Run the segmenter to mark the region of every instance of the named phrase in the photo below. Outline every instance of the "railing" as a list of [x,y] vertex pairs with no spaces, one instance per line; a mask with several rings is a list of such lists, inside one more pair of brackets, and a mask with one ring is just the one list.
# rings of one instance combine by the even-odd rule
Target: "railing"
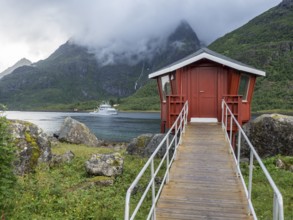
[[[168,183],[169,179],[169,171],[173,161],[176,155],[177,148],[181,142],[182,135],[185,131],[185,127],[187,123],[188,109],[188,102],[186,102],[183,107],[179,115],[173,125],[166,134],[164,138],[150,157],[127,191],[126,195],[125,208],[125,220],[134,219],[147,195],[150,189],[152,192],[152,202],[149,213],[146,219],[155,219],[155,208],[161,192],[163,188],[165,182]],[[151,173],[150,180],[138,203],[134,209],[133,213],[130,213],[130,203],[131,195],[134,189],[146,171],[150,166]],[[164,163],[166,163],[166,170],[158,190],[156,194],[155,179]],[[166,148],[166,151],[155,171],[154,161],[157,155],[160,150],[165,144]],[[173,154],[170,159],[170,149],[175,146]]]
[[[283,203],[283,199],[281,194],[277,187],[256,151],[238,122],[229,108],[226,102],[222,99],[222,126],[225,131],[226,137],[229,142],[231,152],[233,152],[233,156],[235,161],[237,165],[236,170],[237,175],[241,178],[241,181],[244,187],[246,196],[248,201],[249,209],[250,215],[251,213],[255,220],[257,217],[255,211],[253,207],[251,198],[252,188],[253,166],[254,158],[256,159],[272,188],[274,193],[273,204],[273,220],[283,220],[284,218]],[[250,151],[249,177],[248,178],[248,190],[245,183],[240,167],[240,160],[241,142],[242,136],[249,147]],[[237,158],[233,149],[233,138],[232,134],[233,130],[233,122],[237,126],[238,130],[237,141]],[[228,130],[227,126],[230,126],[229,132]]]

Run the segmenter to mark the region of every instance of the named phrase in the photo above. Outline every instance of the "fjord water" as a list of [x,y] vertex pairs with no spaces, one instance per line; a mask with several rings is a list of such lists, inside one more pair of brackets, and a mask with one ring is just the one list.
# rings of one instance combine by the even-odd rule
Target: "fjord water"
[[122,142],[129,142],[132,138],[136,137],[141,134],[148,133],[160,133],[160,113],[138,112],[121,112],[117,115],[104,116],[100,115],[96,115],[87,113],[63,112],[29,112],[11,111],[7,111],[6,115],[8,119],[17,119],[27,121],[33,123],[37,125],[44,130],[47,134],[51,135],[58,132],[65,118],[69,116],[83,123],[99,138],[107,141]]

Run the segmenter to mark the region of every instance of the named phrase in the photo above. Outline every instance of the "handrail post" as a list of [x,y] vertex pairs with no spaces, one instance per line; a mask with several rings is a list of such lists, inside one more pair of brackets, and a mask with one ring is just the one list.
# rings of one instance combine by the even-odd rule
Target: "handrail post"
[[183,108],[184,110],[182,115],[183,119],[183,123],[182,121],[183,125],[183,129],[182,132],[184,135],[185,131],[186,121],[185,117],[186,119],[185,114],[186,114],[185,105]]
[[177,126],[177,122],[176,121],[175,128],[175,143],[174,156],[174,160],[176,160],[177,148],[178,141],[177,138],[177,128],[178,130]]
[[169,155],[169,148],[170,150],[169,141],[169,134],[166,135],[168,135],[166,141],[166,148],[167,152],[166,159],[166,167],[167,165],[166,170],[167,168],[166,172],[167,170],[166,179],[166,183],[170,182],[169,181],[169,165],[170,161],[168,160],[170,160]]
[[182,143],[182,139],[181,134],[182,136],[182,132],[183,122],[182,124],[183,120],[182,113],[180,117],[179,128],[179,145],[183,144]]
[[225,129],[227,133],[228,119],[228,106],[226,104],[225,115],[226,113],[225,125]]
[[231,114],[230,117],[230,139],[231,145],[233,141],[232,138],[233,124],[233,118]]
[[278,208],[278,220],[284,220],[284,214],[283,203],[283,199],[282,195],[275,192],[276,196],[276,198],[278,205],[277,204]]
[[274,192],[273,205],[273,220],[277,220],[278,218],[278,208],[279,208],[277,204],[277,197],[275,193]]
[[[152,188],[152,206],[156,207],[155,206],[155,197],[156,199],[155,192],[155,183],[154,168],[154,159],[152,159],[151,166],[151,172]],[[153,209],[152,220],[155,220],[156,219],[155,212],[155,208]]]
[[238,166],[237,172],[237,176],[241,175],[240,174],[239,171],[240,173],[240,159],[241,145],[241,132],[239,128],[238,133],[238,139],[237,154],[237,168]]
[[130,203],[129,199],[128,190],[127,192],[125,202],[125,211],[124,220],[129,220],[129,214],[130,208],[129,201]]
[[222,125],[222,129],[224,129],[224,101],[223,99],[221,104],[222,114],[222,121],[221,119]]
[[249,176],[248,191],[248,200],[251,200],[252,187],[252,183],[253,169],[253,153],[251,149],[250,151],[250,159],[249,172]]
[[[232,140],[233,136],[232,138],[233,128],[233,119],[231,111],[230,114],[230,135],[229,136],[230,140],[230,144],[233,149],[233,138]],[[232,148],[229,148],[229,152],[232,153],[233,153],[231,149]]]
[[175,146],[176,148],[178,141],[177,139],[178,135],[177,137],[178,125],[176,121],[175,130]]

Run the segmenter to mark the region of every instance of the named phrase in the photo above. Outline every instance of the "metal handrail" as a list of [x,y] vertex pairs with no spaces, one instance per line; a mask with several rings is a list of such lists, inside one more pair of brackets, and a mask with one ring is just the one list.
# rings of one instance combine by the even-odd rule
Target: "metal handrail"
[[[152,190],[152,205],[149,212],[147,219],[155,219],[155,208],[161,192],[163,188],[165,182],[168,183],[169,179],[169,171],[172,164],[176,155],[177,148],[181,142],[182,135],[185,131],[185,127],[187,123],[188,109],[188,102],[186,101],[179,115],[172,126],[166,134],[165,136],[139,173],[128,189],[126,194],[125,207],[125,213],[124,220],[134,219],[142,204],[146,196],[150,189]],[[132,192],[142,177],[150,165],[151,171],[151,178],[146,188],[134,210],[132,214],[130,212],[130,201]],[[155,191],[155,179],[162,166],[166,161],[166,171],[160,185],[159,189],[157,193]],[[160,162],[156,170],[155,171],[154,164],[154,160],[156,156],[164,144],[166,142],[166,152]],[[175,145],[174,152],[172,158],[168,158],[170,157],[169,153],[170,149],[173,144]],[[174,130],[174,135],[170,141],[170,136]]]
[[[248,202],[249,213],[247,214],[252,214],[253,218],[257,219],[255,211],[252,204],[251,196],[252,188],[253,166],[253,161],[254,157],[255,157],[272,188],[274,192],[273,205],[273,220],[284,220],[283,200],[282,195],[273,180],[258,154],[243,130],[227,104],[223,98],[222,103],[222,128],[225,130],[225,134],[230,146],[230,151],[233,152],[233,157],[236,163],[236,171],[237,175],[241,178],[242,185],[244,186],[245,192]],[[243,137],[250,149],[250,158],[249,171],[248,190],[245,183],[240,167],[240,161],[241,139]],[[237,144],[237,159],[232,145],[233,122],[237,126],[238,130]],[[228,115],[230,118],[230,132],[227,128],[228,124]]]

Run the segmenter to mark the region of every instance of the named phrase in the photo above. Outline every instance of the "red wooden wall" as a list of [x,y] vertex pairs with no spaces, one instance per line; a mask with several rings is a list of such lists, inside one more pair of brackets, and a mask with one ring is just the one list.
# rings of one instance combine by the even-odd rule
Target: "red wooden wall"
[[[220,123],[222,117],[221,104],[223,97],[229,95],[238,95],[240,79],[242,73],[239,71],[222,65],[208,60],[201,60],[201,61],[191,64],[179,69],[174,72],[169,74],[171,89],[171,96],[164,101],[163,98],[160,77],[157,78],[158,88],[160,92],[161,102],[161,116],[162,122],[161,127],[161,131],[164,132],[166,128],[170,127],[181,109],[178,108],[179,104],[177,102],[176,106],[172,106],[171,100],[175,103],[179,100],[181,102],[187,100],[189,101],[189,121],[191,117],[216,117]],[[241,114],[238,119],[245,123],[251,118],[250,108],[256,77],[255,75],[249,74],[250,78],[249,86],[248,90],[247,101],[242,101],[240,108]]]

